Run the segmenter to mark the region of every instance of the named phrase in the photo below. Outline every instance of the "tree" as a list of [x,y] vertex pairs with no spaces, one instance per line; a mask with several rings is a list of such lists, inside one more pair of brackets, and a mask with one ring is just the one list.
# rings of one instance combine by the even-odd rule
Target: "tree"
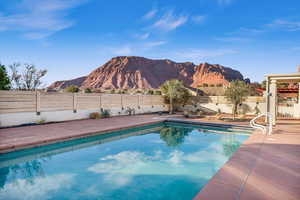
[[249,93],[249,88],[247,84],[243,81],[235,80],[237,81],[232,81],[229,86],[226,90],[225,93],[226,99],[230,101],[233,105],[232,113],[233,115],[234,120],[237,113],[238,107],[246,98]]
[[165,101],[165,102],[170,104],[170,114],[172,114],[174,109],[174,104],[185,104],[188,100],[190,98],[190,94],[188,90],[186,89],[181,81],[174,79],[166,81],[164,84],[161,85],[160,89],[164,97]]
[[165,127],[160,130],[160,137],[167,145],[168,146],[172,147],[176,147],[183,143],[184,142],[184,138],[193,130],[189,128],[185,128],[169,127]]
[[264,80],[263,82],[262,80],[261,87],[261,88],[266,89],[266,80]]
[[67,92],[75,93],[79,92],[79,90],[78,86],[74,85],[72,85],[68,86],[65,90]]
[[21,65],[20,63],[13,63],[13,64],[9,66],[11,70],[12,73],[11,78],[11,82],[12,82],[15,89],[24,90],[35,90],[42,85],[42,83],[41,79],[46,75],[47,71],[48,70],[37,70],[35,66],[32,64],[24,64],[24,69],[22,73],[19,72],[18,69]]
[[11,85],[9,77],[6,70],[5,66],[0,63],[0,90],[9,90],[11,87]]

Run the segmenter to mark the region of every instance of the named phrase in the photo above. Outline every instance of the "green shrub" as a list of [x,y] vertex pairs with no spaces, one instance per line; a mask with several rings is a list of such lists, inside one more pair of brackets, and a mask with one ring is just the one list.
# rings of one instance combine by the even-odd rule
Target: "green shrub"
[[75,93],[79,92],[79,90],[78,86],[74,85],[72,85],[68,86],[65,90],[67,92]]
[[101,118],[109,118],[110,116],[110,111],[105,109],[106,110],[102,110],[101,113]]
[[90,119],[100,119],[101,117],[100,113],[98,112],[92,112],[94,113],[90,113],[89,116]]
[[45,119],[41,119],[36,122],[38,124],[42,124],[46,123],[46,120]]
[[154,93],[154,91],[153,90],[149,90],[145,93],[148,95],[153,95]]
[[93,91],[89,88],[85,88],[84,92],[87,93],[92,93]]
[[153,94],[158,95],[162,95],[162,92],[159,90],[157,90],[153,92],[155,93]]

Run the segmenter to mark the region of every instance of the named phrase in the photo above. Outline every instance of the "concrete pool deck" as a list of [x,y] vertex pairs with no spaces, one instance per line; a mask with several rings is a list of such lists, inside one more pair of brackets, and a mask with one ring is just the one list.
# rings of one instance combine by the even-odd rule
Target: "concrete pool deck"
[[[274,130],[274,134],[270,136],[266,136],[256,131],[245,142],[240,148],[199,193],[194,199],[207,199],[211,200],[218,199],[280,199],[300,199],[300,121],[294,121],[294,123],[281,121]],[[49,124],[0,129],[0,151],[5,152],[26,147],[38,146],[42,144],[52,143],[59,140],[67,140],[91,135],[104,133],[113,130],[117,130],[159,122],[163,121],[169,117],[168,115],[163,116],[153,115],[138,115],[134,116],[126,116],[95,120],[80,120]],[[225,123],[221,121],[201,119],[190,119],[194,121],[216,123]],[[231,123],[227,124],[247,125],[247,122]]]

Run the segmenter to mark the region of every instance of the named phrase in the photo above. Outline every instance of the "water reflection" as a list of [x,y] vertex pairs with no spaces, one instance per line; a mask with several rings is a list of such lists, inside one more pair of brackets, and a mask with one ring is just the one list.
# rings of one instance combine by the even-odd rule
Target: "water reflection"
[[43,167],[43,163],[47,161],[47,160],[48,159],[45,158],[41,159],[35,160],[24,162],[26,163],[17,164],[10,167],[8,167],[0,168],[0,188],[3,188],[9,176],[12,179],[22,178],[27,180],[28,182],[33,183],[34,179],[37,177],[41,177],[45,176],[45,173]]
[[180,145],[184,142],[184,138],[193,130],[188,128],[169,127],[165,127],[160,130],[160,138],[165,142],[167,146],[172,147],[176,147]]
[[231,135],[226,135],[228,136],[224,138],[226,139],[222,142],[223,148],[223,152],[225,156],[230,157],[231,157],[236,150],[240,147],[241,143],[240,141],[236,139],[234,134],[229,134]]

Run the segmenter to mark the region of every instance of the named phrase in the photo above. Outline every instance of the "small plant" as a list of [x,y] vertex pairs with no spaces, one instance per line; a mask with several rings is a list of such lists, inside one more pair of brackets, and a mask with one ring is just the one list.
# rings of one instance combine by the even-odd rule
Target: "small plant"
[[215,87],[215,85],[213,84],[208,85],[211,87]]
[[184,117],[188,118],[189,116],[189,112],[185,110],[183,113]]
[[90,119],[100,119],[101,117],[100,113],[98,112],[92,112],[94,113],[90,113],[89,116]]
[[72,85],[68,86],[65,90],[67,92],[75,93],[79,92],[79,90],[78,86]]
[[205,83],[201,86],[204,87],[208,87],[208,85],[209,84]]
[[162,95],[162,92],[160,90],[156,90],[155,92],[154,90],[154,95]]
[[46,123],[46,120],[45,119],[41,119],[36,122],[38,124],[42,124]]
[[90,89],[92,88],[85,88],[84,93],[91,93],[94,92]]
[[101,118],[109,118],[110,116],[110,111],[106,109],[104,110],[102,110],[101,113]]
[[126,112],[130,115],[134,115],[135,113],[135,109],[133,108],[127,107]]
[[148,95],[153,95],[154,93],[154,91],[153,90],[149,90],[145,93]]
[[255,109],[255,114],[257,115],[261,113],[261,112],[257,105],[256,105],[254,109]]

